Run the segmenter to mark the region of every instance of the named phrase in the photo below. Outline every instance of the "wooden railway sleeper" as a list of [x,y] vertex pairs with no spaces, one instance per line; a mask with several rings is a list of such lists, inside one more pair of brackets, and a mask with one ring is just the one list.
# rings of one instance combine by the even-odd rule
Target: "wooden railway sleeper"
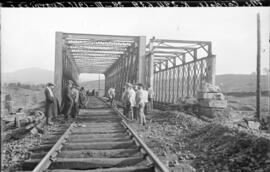
[[[120,116],[120,120],[126,134],[134,144],[142,155],[141,158],[145,160],[145,165],[146,169],[147,167],[155,169],[155,172],[168,172],[168,170],[142,141],[136,134],[128,125],[125,121],[124,119],[125,119],[121,112],[114,108],[113,107],[114,112]],[[68,161],[63,161],[63,158],[58,160],[57,156],[61,153],[62,150],[66,143],[69,143],[69,139],[73,131],[77,128],[83,127],[82,126],[82,124],[78,123],[72,123],[70,127],[69,128],[48,153],[41,161],[36,167],[33,171],[34,172],[43,172],[44,170],[48,170],[49,166],[54,162],[59,163],[67,163],[68,167]],[[105,170],[114,167],[118,168],[118,166],[118,165],[111,163],[111,166],[107,165],[107,168],[105,164],[103,170]],[[128,161],[135,161],[133,160],[139,161],[138,157],[130,157],[129,156]],[[86,162],[75,160],[79,163],[89,163],[87,162]],[[115,164],[118,160],[112,158]],[[96,162],[99,162],[98,158],[94,158]],[[120,157],[119,160],[122,163],[122,161]],[[105,120],[109,122],[111,121],[109,120]],[[107,162],[108,160],[111,158],[107,158]],[[89,166],[90,168],[89,164],[84,164]],[[70,159],[73,162],[72,158]],[[120,166],[119,166],[120,169],[122,167]],[[54,171],[53,169],[50,170]],[[53,164],[56,165],[58,164]]]

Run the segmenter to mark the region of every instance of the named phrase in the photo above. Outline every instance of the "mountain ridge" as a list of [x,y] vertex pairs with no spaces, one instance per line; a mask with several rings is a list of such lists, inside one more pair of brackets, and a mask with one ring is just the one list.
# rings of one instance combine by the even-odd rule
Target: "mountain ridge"
[[[33,68],[29,68],[23,69],[17,71],[6,73],[2,73],[2,80],[4,83],[17,82],[32,84],[37,84],[42,83],[53,82],[54,80],[54,72],[46,69],[44,69],[32,67]],[[243,91],[248,92],[255,91],[256,89],[256,75],[246,74],[218,74],[220,75],[216,75],[216,85],[220,86],[223,92],[239,92]],[[81,86],[83,86],[88,89],[98,89],[98,80],[92,80],[88,81],[85,81],[80,83]],[[261,86],[262,90],[269,90],[269,83],[268,85],[269,79],[266,75],[262,75],[261,78]],[[104,84],[105,84],[104,80],[100,80],[100,88],[104,90]]]
[[29,68],[27,68],[18,70],[16,71],[4,73],[2,73],[2,80],[4,83],[19,82],[27,84],[39,84],[44,83],[42,84],[49,82],[53,82],[54,75],[53,71],[52,71],[45,69],[33,67]]

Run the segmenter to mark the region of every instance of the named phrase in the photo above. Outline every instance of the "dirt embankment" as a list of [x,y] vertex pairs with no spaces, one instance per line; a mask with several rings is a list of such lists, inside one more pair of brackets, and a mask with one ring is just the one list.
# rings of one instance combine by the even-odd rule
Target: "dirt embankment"
[[[48,136],[61,125],[58,121],[54,125],[50,126],[46,126],[42,127],[42,134],[38,133],[32,134],[29,129],[27,133],[24,132],[19,134],[15,137],[11,137],[7,139],[7,137],[4,138],[7,134],[12,133],[18,129],[15,125],[9,129],[2,132],[2,139],[4,140],[2,148],[2,155],[3,161],[1,171],[8,172],[14,171],[18,170],[23,161],[28,158],[30,154],[28,150],[31,148],[40,145],[41,139]],[[8,94],[12,95],[11,96],[13,102],[14,100],[13,109],[14,114],[18,108],[22,108],[22,112],[26,116],[30,116],[31,112],[40,111],[44,112],[44,99],[45,99],[44,95],[43,90],[38,91],[34,90],[20,88],[14,87],[16,88],[2,88],[2,100],[4,100],[4,95]],[[11,117],[5,109],[2,114],[2,119],[5,115],[7,117]]]
[[181,112],[164,112],[156,110],[147,116],[148,122],[147,126],[141,126],[136,123],[131,124],[147,144],[159,157],[163,162],[170,166],[172,170],[183,163],[188,163],[198,171],[201,172],[232,172],[237,171],[254,172],[265,172],[270,171],[270,135],[248,129],[241,128],[231,122],[229,114],[220,119],[208,122],[197,117]]
[[3,162],[1,170],[5,172],[10,172],[20,170],[20,167],[24,160],[28,159],[30,155],[29,149],[30,149],[39,145],[40,145],[42,140],[50,136],[53,132],[58,130],[60,126],[62,126],[61,122],[60,120],[56,120],[54,124],[49,126],[47,125],[44,126],[42,134],[33,134],[30,132],[23,136],[22,138],[18,139],[11,139],[3,143],[3,148],[2,152],[3,156]]
[[[12,112],[16,112],[19,108],[23,109],[24,112],[29,112],[27,111],[31,110],[41,107],[39,106],[43,106],[45,99],[44,90],[36,90],[26,89],[18,87],[3,87],[2,90],[2,96],[1,94],[2,102],[2,107],[5,107],[4,104],[5,95],[9,94],[10,95],[13,102]],[[6,109],[2,108],[3,114],[8,115]]]

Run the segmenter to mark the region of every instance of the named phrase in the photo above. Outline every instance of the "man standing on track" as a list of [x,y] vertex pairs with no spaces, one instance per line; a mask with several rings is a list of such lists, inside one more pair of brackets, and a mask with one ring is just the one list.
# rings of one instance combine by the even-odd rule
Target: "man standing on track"
[[126,117],[127,115],[127,105],[128,97],[127,99],[128,92],[127,94],[128,90],[128,86],[125,84],[123,93],[122,94],[121,101],[122,99],[122,104],[124,108],[123,109],[123,113]]
[[[60,108],[58,99],[55,95],[53,100],[54,102],[53,114],[53,118],[56,118],[59,114],[60,116]],[[54,96],[55,94],[55,93],[54,90],[55,92],[54,88],[52,89]]]
[[133,86],[131,83],[129,86],[129,100],[130,104],[129,111],[129,116],[132,121],[134,118],[134,107],[136,103],[136,93],[133,88]]
[[45,110],[46,124],[48,125],[52,125],[52,124],[51,120],[53,115],[54,115],[54,95],[52,89],[53,91],[54,84],[50,83],[48,83],[46,87],[44,92],[45,96]]
[[144,89],[143,88],[143,92],[144,106],[144,114],[147,115],[148,113],[149,108],[148,105],[149,107],[148,96],[148,90]]
[[73,82],[70,79],[67,83],[67,84],[64,90],[63,97],[63,104],[62,113],[63,113],[66,120],[70,117],[74,101],[73,103],[73,99],[71,95],[71,90]]
[[151,86],[150,88],[149,86],[148,91],[148,95],[149,109],[150,114],[153,110],[153,104],[154,96],[154,92]]
[[136,94],[132,87],[133,87],[132,84],[128,83],[126,83],[125,88],[125,90],[122,96],[122,99],[124,107],[124,115],[128,117],[132,120],[133,120],[133,108],[135,104],[135,94]]
[[81,87],[79,94],[79,107],[81,108],[85,108],[86,98],[86,93],[84,87]]
[[111,104],[111,106],[114,106],[115,93],[115,89],[116,88],[112,87],[108,90],[108,94],[109,100]]
[[135,92],[135,104],[133,108],[134,116],[135,120],[138,120],[139,119],[138,110],[138,106],[136,102],[136,95],[138,90],[138,86],[135,84],[134,83],[133,88]]
[[138,108],[139,120],[140,124],[144,125],[146,124],[146,120],[144,112],[144,108],[145,104],[144,95],[143,85],[142,84],[138,84],[138,90],[136,94],[136,105],[137,103],[139,110]]
[[79,92],[78,88],[80,88],[76,85],[74,85],[72,89],[72,93],[73,101],[74,102],[73,105],[73,110],[71,116],[73,118],[74,118],[78,115],[79,111]]

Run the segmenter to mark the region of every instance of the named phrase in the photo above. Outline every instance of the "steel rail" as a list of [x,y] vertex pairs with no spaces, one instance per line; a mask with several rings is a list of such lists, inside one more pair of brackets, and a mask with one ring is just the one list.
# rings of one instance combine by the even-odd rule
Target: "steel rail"
[[46,170],[50,165],[52,162],[54,157],[57,156],[59,150],[60,150],[71,132],[72,129],[75,125],[74,121],[70,126],[60,138],[50,150],[45,156],[38,164],[34,169],[32,172],[42,172]]
[[[168,168],[162,163],[159,159],[151,150],[142,140],[136,133],[125,121],[129,121],[131,120],[127,118],[115,107],[113,107],[113,109],[122,119],[121,123],[127,130],[135,140],[142,149],[146,152],[146,157],[147,155],[150,159],[153,164],[154,162],[154,167],[156,170],[157,168],[159,172],[169,172]],[[108,102],[107,102],[103,99],[100,97],[96,97],[98,98],[108,105]]]
[[[114,111],[116,111],[118,115],[120,115],[122,119],[125,119],[127,121],[132,121],[129,119],[121,113],[118,109],[119,108],[113,107],[112,107]],[[95,96],[97,98],[109,106],[111,105],[107,102],[105,102],[107,101],[103,99],[106,97],[101,98],[103,97],[99,97]]]
[[[168,168],[162,163],[159,159],[141,139],[136,133],[126,122],[127,121],[131,121],[123,115],[116,107],[111,108],[122,118],[121,123],[127,130],[129,134],[136,143],[140,148],[141,152],[145,154],[147,160],[151,162],[157,172],[169,172]],[[76,126],[74,121],[70,126],[56,143],[45,156],[39,163],[32,172],[43,172],[48,169],[50,165],[54,160],[54,159],[57,155],[66,141],[70,134],[72,129]],[[96,97],[103,102],[108,105],[110,104],[100,97],[94,96]]]
[[125,128],[130,132],[133,137],[138,143],[145,152],[147,153],[146,156],[148,156],[154,164],[155,169],[157,169],[161,172],[169,172],[168,168],[162,163],[159,159],[151,150],[142,140],[130,126],[123,120],[122,119],[122,123]]

